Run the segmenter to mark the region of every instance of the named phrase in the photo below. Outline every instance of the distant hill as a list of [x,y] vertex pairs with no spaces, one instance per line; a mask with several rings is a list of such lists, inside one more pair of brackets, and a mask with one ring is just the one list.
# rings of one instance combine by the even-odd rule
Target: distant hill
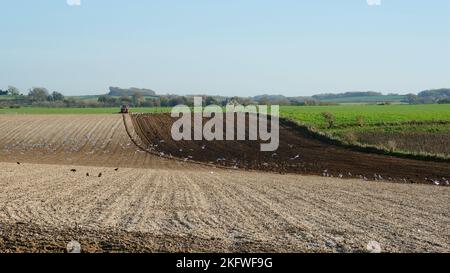
[[271,103],[276,104],[284,104],[301,105],[305,104],[309,105],[326,104],[330,103],[334,104],[345,103],[383,103],[387,102],[392,103],[397,103],[406,102],[408,97],[406,95],[392,94],[384,95],[378,92],[367,91],[365,92],[350,92],[334,94],[320,94],[309,97],[288,97],[281,95],[260,95],[250,98],[254,101],[261,104]]
[[132,87],[132,88],[125,89],[117,87],[109,87],[110,92],[107,94],[110,96],[131,96],[135,93],[138,92],[142,94],[144,96],[155,96],[156,94],[156,92],[150,89],[146,89],[136,88]]
[[378,92],[368,91],[361,92],[358,91],[354,92],[349,92],[334,94],[318,94],[311,97],[317,100],[329,100],[346,98],[359,97],[368,97],[383,96],[383,94]]
[[388,102],[404,102],[408,98],[404,95],[394,94],[383,95],[382,93],[370,91],[366,91],[364,92],[350,92],[335,94],[321,94],[312,96],[313,99],[319,101],[323,102],[346,103],[367,103]]
[[444,88],[440,89],[426,90],[421,92],[417,95],[411,94],[408,95],[408,101],[409,103],[420,104],[439,103],[443,103],[449,100],[450,98],[450,89],[446,88]]
[[423,91],[418,94],[418,97],[423,98],[428,98],[436,100],[445,99],[450,99],[450,89],[442,88],[444,89],[439,89],[429,90]]
[[383,102],[397,103],[406,102],[407,98],[407,96],[403,95],[383,95],[379,96],[358,96],[341,98],[331,99],[319,100],[322,102],[345,103],[385,103]]
[[267,103],[273,104],[277,104],[284,105],[289,104],[296,105],[305,104],[306,101],[310,101],[314,100],[310,97],[288,97],[281,95],[270,95],[266,94],[264,95],[260,95],[252,97],[251,100],[257,103],[262,104],[269,104]]
[[265,94],[263,95],[259,95],[252,98],[252,99],[256,101],[267,100],[271,101],[280,100],[285,100],[286,98],[285,96],[281,95],[271,95]]

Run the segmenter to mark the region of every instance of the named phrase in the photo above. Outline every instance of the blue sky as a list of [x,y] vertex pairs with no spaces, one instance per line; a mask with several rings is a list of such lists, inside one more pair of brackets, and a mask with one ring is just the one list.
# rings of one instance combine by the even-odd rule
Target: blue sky
[[108,0],[81,0],[80,5],[68,5],[66,0],[0,0],[0,89],[13,84],[24,91],[33,86],[42,86],[71,95],[105,93],[108,86],[152,88],[161,93],[189,94],[198,93],[247,96],[265,93],[273,93],[294,96],[310,95],[315,93],[366,90],[407,93],[431,88],[450,87],[450,0],[381,0],[380,5],[369,5],[367,0]]

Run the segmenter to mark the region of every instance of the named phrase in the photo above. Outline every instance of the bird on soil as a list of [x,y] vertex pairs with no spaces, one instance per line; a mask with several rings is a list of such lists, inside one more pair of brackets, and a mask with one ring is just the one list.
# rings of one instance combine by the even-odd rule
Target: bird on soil
[[101,178],[102,177],[102,173],[99,173],[98,177]]

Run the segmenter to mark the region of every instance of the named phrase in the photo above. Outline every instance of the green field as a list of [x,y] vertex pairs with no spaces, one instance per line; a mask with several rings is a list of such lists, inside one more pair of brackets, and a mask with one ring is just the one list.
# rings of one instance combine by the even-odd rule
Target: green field
[[290,107],[292,106],[281,107],[281,115],[298,121],[304,124],[309,125],[318,129],[328,130],[328,126],[326,121],[321,114],[324,112],[331,112],[335,118],[335,128],[342,128],[360,125],[358,120],[363,121],[365,126],[376,125],[383,123],[398,123],[414,121],[450,121],[450,105],[339,105],[337,106],[322,106]]

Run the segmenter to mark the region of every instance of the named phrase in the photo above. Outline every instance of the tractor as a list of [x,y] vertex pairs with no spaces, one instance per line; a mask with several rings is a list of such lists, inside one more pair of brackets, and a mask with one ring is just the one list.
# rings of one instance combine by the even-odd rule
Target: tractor
[[129,112],[129,106],[125,105],[122,105],[120,111],[121,114],[128,114]]

